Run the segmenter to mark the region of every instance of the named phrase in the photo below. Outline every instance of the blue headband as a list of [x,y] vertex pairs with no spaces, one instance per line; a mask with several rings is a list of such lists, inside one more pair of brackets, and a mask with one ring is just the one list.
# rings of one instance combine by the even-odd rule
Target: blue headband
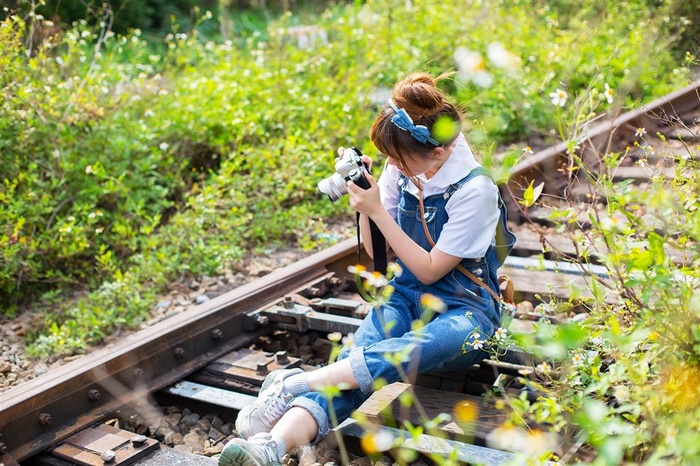
[[425,144],[427,142],[439,147],[441,144],[430,136],[430,132],[426,126],[422,125],[415,125],[413,121],[404,108],[398,108],[391,98],[388,101],[389,105],[393,108],[396,113],[391,120],[396,126],[402,130],[407,131],[418,141]]

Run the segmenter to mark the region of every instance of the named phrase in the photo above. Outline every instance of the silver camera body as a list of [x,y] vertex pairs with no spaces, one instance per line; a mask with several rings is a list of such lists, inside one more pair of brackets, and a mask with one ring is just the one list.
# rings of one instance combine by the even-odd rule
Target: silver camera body
[[365,164],[361,160],[362,154],[359,149],[353,147],[344,150],[343,154],[336,162],[335,167],[336,173],[320,181],[317,185],[320,191],[328,196],[332,203],[347,193],[347,181],[352,181],[356,184],[364,189],[368,189],[370,186],[364,175],[367,171]]

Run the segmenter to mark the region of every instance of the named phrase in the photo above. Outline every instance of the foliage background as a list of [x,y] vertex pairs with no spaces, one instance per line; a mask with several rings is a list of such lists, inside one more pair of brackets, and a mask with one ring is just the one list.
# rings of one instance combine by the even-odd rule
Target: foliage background
[[[170,280],[183,276],[216,275],[236,265],[248,250],[292,241],[309,251],[330,245],[328,224],[351,213],[345,202],[331,203],[317,192],[316,183],[331,174],[336,147],[354,145],[381,161],[366,134],[392,83],[412,70],[459,72],[442,85],[469,114],[465,131],[480,159],[500,177],[532,148],[572,138],[585,121],[625,110],[688,84],[697,49],[697,5],[678,1],[581,2],[505,1],[426,2],[418,1],[291,2],[288,12],[228,1],[202,2],[118,2],[94,5],[85,14],[83,2],[42,3],[33,11],[31,1],[6,3],[0,28],[0,310],[6,316],[29,310],[43,317],[29,337],[36,358],[78,353],[119,329],[138,327]],[[544,326],[518,344],[561,365],[560,377],[539,388],[549,394],[536,402],[510,401],[515,420],[548,421],[598,449],[601,465],[643,460],[683,464],[682,457],[696,453],[697,403],[684,394],[697,392],[699,334],[696,286],[679,287],[671,278],[678,272],[663,253],[665,241],[680,248],[697,243],[697,179],[686,175],[697,168],[686,162],[683,180],[672,186],[660,184],[635,199],[628,188],[616,193],[606,177],[597,182],[610,193],[611,211],[630,219],[639,213],[631,206],[647,205],[659,210],[656,220],[623,228],[598,219],[594,224],[608,251],[595,253],[618,277],[619,293],[629,298],[624,309],[590,304],[591,321],[557,331]],[[507,51],[505,63],[488,53],[495,43]],[[593,350],[597,353],[584,367],[569,362]],[[554,105],[550,93],[565,91],[569,104]],[[673,237],[659,238],[655,228],[662,222]],[[611,172],[623,156],[605,154]],[[596,243],[574,238],[583,252]],[[488,73],[488,86],[475,79],[476,73]],[[470,50],[471,61],[459,60],[459,51]],[[680,271],[692,276],[693,260]]]
[[[426,2],[373,1],[329,5],[308,29],[298,27],[306,17],[288,11],[262,29],[245,32],[233,40],[202,32],[214,14],[195,8],[187,32],[177,22],[163,39],[146,41],[138,28],[121,35],[109,30],[110,8],[93,10],[92,21],[78,20],[67,29],[31,11],[24,16],[8,14],[0,29],[2,105],[0,124],[0,156],[2,160],[0,297],[5,314],[13,314],[21,303],[55,306],[73,291],[84,297],[47,314],[47,330],[38,330],[37,353],[73,351],[123,325],[137,325],[161,287],[178,274],[214,275],[240,258],[243,251],[274,241],[296,241],[305,248],[322,247],[326,222],[348,211],[343,202],[330,204],[316,192],[316,182],[331,173],[334,147],[355,145],[377,158],[366,137],[381,93],[407,72],[420,69],[436,73],[455,69],[454,51],[461,46],[485,55],[489,43],[503,42],[518,59],[517,68],[498,68],[483,60],[494,81],[488,88],[452,79],[446,87],[471,115],[468,135],[488,163],[498,146],[531,138],[553,140],[557,112],[547,95],[556,89],[601,89],[606,82],[620,95],[613,112],[667,92],[688,81],[688,72],[659,37],[670,37],[672,24],[662,13],[670,6],[652,7],[630,1],[609,10],[594,2],[577,10],[541,2],[448,2],[437,7]],[[502,175],[518,154],[516,150],[499,168]],[[239,18],[233,10],[227,20],[235,23]]]

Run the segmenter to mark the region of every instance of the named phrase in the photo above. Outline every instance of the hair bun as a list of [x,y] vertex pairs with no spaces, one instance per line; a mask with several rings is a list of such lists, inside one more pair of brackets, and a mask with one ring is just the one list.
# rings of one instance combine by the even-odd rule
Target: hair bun
[[412,118],[418,118],[438,112],[443,106],[445,99],[443,92],[436,85],[437,80],[427,73],[418,72],[420,73],[412,73],[394,87],[392,97],[395,103],[406,110]]

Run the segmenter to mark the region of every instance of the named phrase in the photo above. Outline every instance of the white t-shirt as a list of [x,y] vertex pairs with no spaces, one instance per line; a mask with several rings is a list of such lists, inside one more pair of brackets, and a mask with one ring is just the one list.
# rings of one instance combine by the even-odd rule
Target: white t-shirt
[[[500,212],[498,206],[498,189],[489,177],[479,176],[474,178],[455,192],[446,203],[447,221],[435,246],[443,252],[457,257],[468,258],[482,258],[495,238],[495,231]],[[450,185],[462,179],[473,169],[480,166],[474,157],[463,135],[461,133],[455,142],[455,148],[438,172],[430,180],[421,179],[424,198],[431,195],[444,193]],[[393,218],[397,218],[398,205],[400,190],[398,183],[400,173],[396,167],[386,163],[378,181],[381,201]],[[409,192],[417,197],[419,192],[417,188],[409,179],[407,187]]]

